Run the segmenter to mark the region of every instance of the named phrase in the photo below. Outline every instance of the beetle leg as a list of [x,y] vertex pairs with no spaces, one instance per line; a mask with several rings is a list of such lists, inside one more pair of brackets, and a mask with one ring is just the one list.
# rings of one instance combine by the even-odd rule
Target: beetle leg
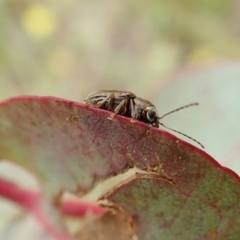
[[126,98],[126,100],[123,106],[123,108],[121,114],[122,115],[126,116],[126,114],[128,110],[128,104],[130,100],[131,99]]
[[112,109],[114,105],[115,95],[114,94],[110,94],[109,99],[110,97],[110,99],[107,106],[106,107],[107,110],[112,111]]
[[114,101],[115,97],[115,95],[113,94],[111,94],[103,100],[97,104],[98,109],[99,108],[103,106],[108,100],[110,100],[108,106],[107,105],[107,110],[111,110],[113,101]]
[[144,137],[150,136],[149,135],[150,133],[150,129],[152,128],[152,125],[151,124],[147,124],[147,129],[144,135]]
[[115,112],[111,114],[108,118],[110,120],[111,120],[115,117],[114,116],[118,114],[122,107],[126,105],[128,100],[129,99],[125,99],[121,101],[114,111]]
[[132,123],[136,121],[136,113],[135,110],[136,112],[136,107],[133,105],[135,104],[133,100],[134,99],[130,99],[130,108],[131,118],[132,116],[131,121]]
[[86,103],[87,105],[97,108],[101,108],[110,98],[110,101],[108,105],[108,106],[107,110],[111,110],[109,109],[108,108],[111,108],[113,100],[115,99],[115,95],[114,94],[110,94],[110,95],[106,97],[106,98],[99,102],[95,105],[90,103],[91,104],[87,103]]

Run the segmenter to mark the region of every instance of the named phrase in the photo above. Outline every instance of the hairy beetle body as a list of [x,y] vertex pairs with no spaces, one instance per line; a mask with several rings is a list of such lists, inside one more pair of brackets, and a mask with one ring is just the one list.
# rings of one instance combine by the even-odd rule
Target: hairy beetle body
[[136,97],[136,95],[130,92],[121,91],[109,90],[102,90],[104,91],[95,92],[88,95],[85,101],[87,105],[92,107],[104,109],[113,112],[109,118],[112,119],[116,114],[123,115],[127,117],[133,117],[134,107],[134,103],[133,101]]

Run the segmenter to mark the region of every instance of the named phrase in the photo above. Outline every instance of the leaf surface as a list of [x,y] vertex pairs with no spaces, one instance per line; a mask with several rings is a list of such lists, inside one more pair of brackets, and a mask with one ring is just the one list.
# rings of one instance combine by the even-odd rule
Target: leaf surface
[[221,166],[205,152],[179,139],[167,132],[152,127],[148,135],[146,124],[139,122],[131,123],[130,119],[118,115],[111,121],[106,118],[111,114],[105,110],[94,109],[78,103],[51,97],[33,97],[29,96],[10,99],[0,104],[0,157],[11,160],[32,171],[39,181],[44,191],[48,196],[53,197],[62,190],[74,191],[78,190],[85,192],[91,189],[96,181],[107,178],[117,173],[121,173],[133,165],[140,169],[144,169],[153,173],[144,177],[140,175],[122,183],[118,188],[114,188],[106,197],[121,207],[132,218],[136,228],[137,234],[140,239],[191,239],[196,236],[200,239],[231,239],[240,234],[238,229],[240,212],[239,207],[240,198],[239,177],[231,171]]
[[132,216],[136,226],[136,234],[143,240],[154,240],[163,239],[172,240],[176,239],[181,240],[204,239],[238,239],[240,235],[240,231],[239,227],[240,221],[240,204],[239,197],[240,193],[239,182],[229,177],[229,175],[214,168],[209,168],[206,173],[197,179],[193,176],[188,175],[176,177],[177,187],[165,181],[157,179],[143,178],[137,178],[128,183],[121,186],[113,193],[108,196],[111,201],[122,206],[124,210]]

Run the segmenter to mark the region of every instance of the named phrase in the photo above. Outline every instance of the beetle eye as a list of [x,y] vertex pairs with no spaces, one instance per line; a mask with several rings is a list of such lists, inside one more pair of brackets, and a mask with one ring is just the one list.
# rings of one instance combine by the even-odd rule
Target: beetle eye
[[147,119],[151,122],[155,120],[156,114],[157,114],[154,108],[149,108],[148,107],[147,112],[146,116],[147,114]]

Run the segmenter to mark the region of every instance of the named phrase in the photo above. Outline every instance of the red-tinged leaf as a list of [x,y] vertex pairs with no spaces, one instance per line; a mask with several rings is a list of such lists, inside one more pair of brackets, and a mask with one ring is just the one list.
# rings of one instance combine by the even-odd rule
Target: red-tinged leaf
[[[182,169],[176,179],[178,186],[173,185],[164,180],[137,177],[133,180],[124,184],[107,197],[120,206],[133,217],[137,229],[136,234],[143,240],[154,240],[163,239],[169,240],[216,239],[220,240],[230,239],[235,240],[239,239],[240,233],[240,191],[239,180],[231,176],[218,168],[201,163],[199,158],[196,163],[194,158],[189,159],[190,166]],[[192,170],[192,175],[187,169]],[[196,166],[200,163],[198,169]]]
[[107,120],[108,112],[88,108],[84,105],[60,99],[48,97],[20,97],[2,103],[0,107],[0,157],[12,160],[20,164],[30,170],[41,180],[41,184],[45,184],[44,188],[45,192],[55,194],[62,190],[76,191],[77,190],[85,191],[91,187],[95,181],[104,178],[122,170],[126,164],[124,145],[120,145],[129,137],[127,129],[120,128],[121,123],[118,121],[111,121]]
[[[219,232],[217,226],[221,224],[217,218],[210,218],[208,214],[210,207],[216,209],[219,218],[228,223],[231,228],[231,236],[235,236],[239,233],[232,221],[238,223],[239,207],[236,202],[240,202],[239,177],[232,172],[222,167],[206,153],[164,131],[154,128],[146,135],[147,128],[146,124],[138,122],[132,124],[129,118],[117,116],[111,121],[107,119],[110,113],[104,110],[94,109],[78,103],[50,97],[20,97],[3,102],[0,107],[0,157],[14,161],[24,166],[35,174],[42,185],[43,189],[50,197],[63,190],[72,191],[79,188],[85,191],[89,190],[97,180],[111,176],[115,173],[124,171],[127,167],[134,165],[139,168],[159,173],[158,180],[155,173],[148,178],[133,180],[123,184],[121,188],[113,190],[111,197],[128,213],[132,216],[135,222],[140,239],[149,239],[148,234],[153,237],[172,232],[162,224],[156,226],[153,222],[171,215],[174,205],[179,213],[183,210],[187,213],[181,215],[183,219],[175,221],[176,225],[170,237],[176,237],[176,231],[181,237],[186,236],[186,225],[190,224],[193,228],[191,233],[188,227],[189,236],[206,236],[226,236],[230,229],[224,225]],[[201,217],[195,218],[192,226],[189,220],[188,209],[196,211]],[[155,209],[159,210],[156,216],[151,212]],[[211,235],[201,235],[203,230]],[[156,228],[149,228],[149,222]],[[207,230],[207,226],[214,226]],[[179,215],[175,214],[176,220]],[[144,222],[139,223],[139,219]],[[228,212],[231,207],[232,211]]]
[[[111,121],[107,119],[109,112],[97,109],[91,108],[79,103],[51,97],[19,97],[3,102],[0,106],[0,137],[2,140],[0,143],[0,158],[10,159],[20,164],[33,172],[39,179],[44,187],[44,191],[50,193],[50,195],[56,194],[63,190],[73,191],[76,190],[85,191],[91,187],[95,181],[112,175],[125,169],[129,162],[134,164],[141,169],[158,166],[161,162],[168,167],[169,159],[172,155],[172,151],[179,151],[187,146],[166,132],[162,132],[155,128],[151,129],[150,134],[146,137],[147,125],[139,122],[131,123],[129,118],[117,116]],[[200,151],[192,147],[192,152]],[[178,144],[174,144],[177,140]]]

